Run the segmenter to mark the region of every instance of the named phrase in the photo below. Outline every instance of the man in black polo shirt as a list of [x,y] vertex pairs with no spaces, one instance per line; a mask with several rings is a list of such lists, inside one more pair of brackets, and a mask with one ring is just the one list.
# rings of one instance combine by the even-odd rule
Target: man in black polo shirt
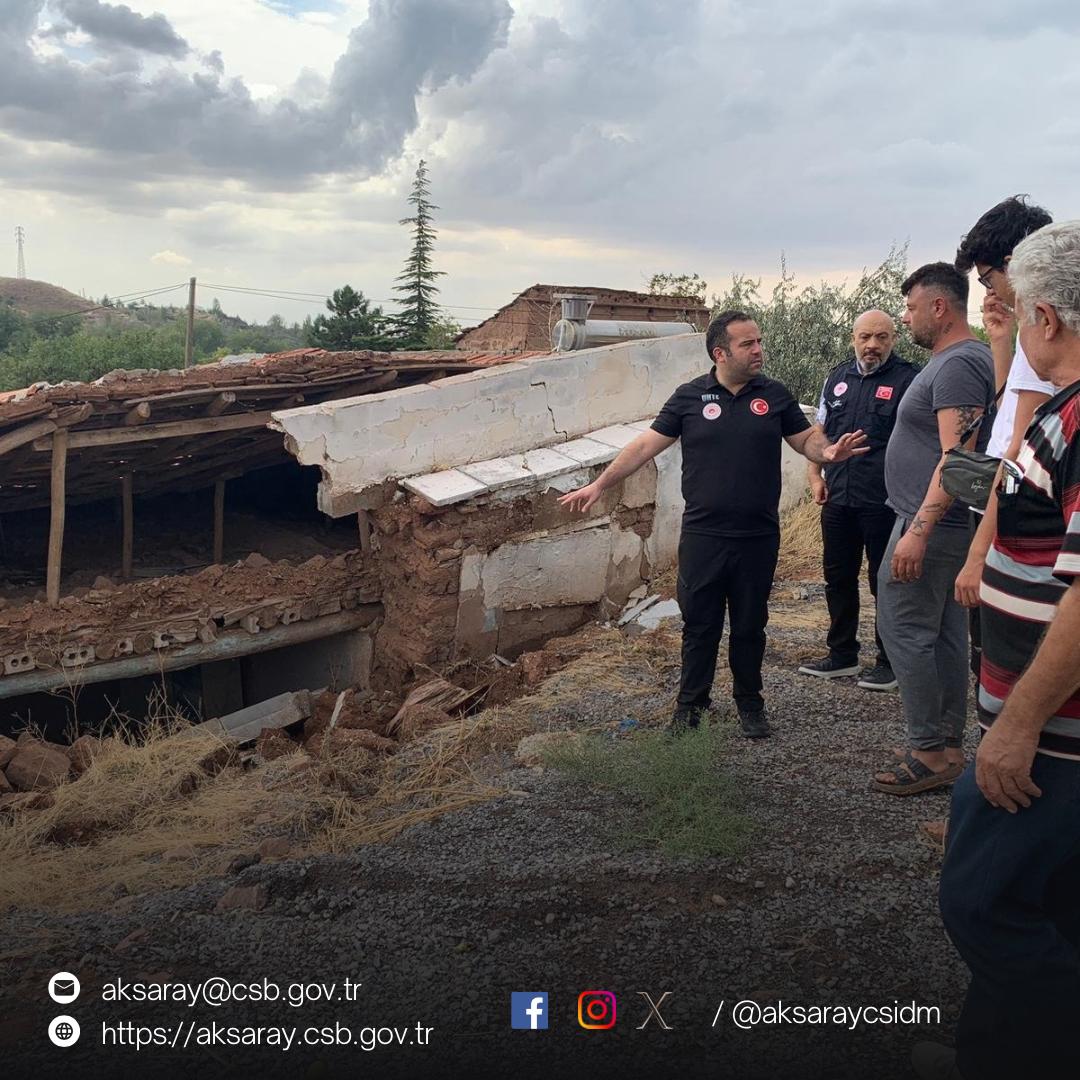
[[561,504],[586,511],[611,487],[682,438],[682,489],[685,505],[679,549],[678,599],[684,620],[681,681],[672,730],[695,727],[708,707],[726,610],[730,613],[729,664],[733,679],[733,694],[745,736],[758,739],[770,734],[761,691],[769,594],[778,555],[781,439],[814,462],[841,461],[864,452],[862,432],[847,433],[831,445],[820,427],[811,425],[785,386],[760,374],[764,360],[760,330],[749,315],[728,310],[711,321],[705,341],[714,369],[675,390],[649,430],[630,443],[594,482],[560,498]]
[[858,665],[859,577],[865,549],[871,595],[876,599],[878,570],[895,522],[895,513],[887,506],[884,473],[885,450],[894,425],[900,401],[918,370],[893,352],[897,332],[892,317],[880,310],[869,310],[855,320],[852,337],[854,355],[832,369],[825,378],[817,419],[831,439],[846,430],[861,429],[867,434],[870,451],[866,455],[824,468],[808,462],[808,479],[815,502],[822,506],[823,565],[830,622],[827,638],[828,656],[800,666],[799,673],[825,679],[859,674],[858,687],[871,690],[892,690],[897,684],[880,637],[875,628],[876,663],[861,672]]

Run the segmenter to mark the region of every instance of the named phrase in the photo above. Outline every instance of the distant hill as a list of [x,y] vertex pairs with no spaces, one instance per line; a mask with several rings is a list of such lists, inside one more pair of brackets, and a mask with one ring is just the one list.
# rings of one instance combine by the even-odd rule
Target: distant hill
[[[44,315],[60,315],[97,307],[97,302],[77,295],[63,288],[46,282],[8,277],[0,277],[0,303],[8,303],[25,316]],[[130,317],[123,309],[117,310],[96,311],[86,317],[92,322],[102,321],[104,317],[119,317],[125,320]]]
[[18,310],[25,315],[46,314],[60,314],[96,306],[94,301],[86,299],[58,286],[40,281],[7,277],[0,277],[0,302],[8,301]]

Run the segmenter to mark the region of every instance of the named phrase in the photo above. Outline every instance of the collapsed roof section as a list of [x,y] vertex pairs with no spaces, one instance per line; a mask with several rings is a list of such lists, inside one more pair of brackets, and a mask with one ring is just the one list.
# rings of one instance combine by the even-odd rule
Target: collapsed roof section
[[435,380],[449,374],[474,371],[510,358],[488,353],[435,352],[389,353],[362,351],[332,353],[319,349],[302,349],[240,361],[227,361],[170,371],[118,370],[93,382],[37,383],[26,389],[0,393],[0,513],[49,506],[54,433],[66,432],[66,491],[69,504],[118,496],[122,478],[129,477],[134,494],[154,495],[165,491],[194,490],[263,466],[289,460],[280,435],[266,427],[271,412]]

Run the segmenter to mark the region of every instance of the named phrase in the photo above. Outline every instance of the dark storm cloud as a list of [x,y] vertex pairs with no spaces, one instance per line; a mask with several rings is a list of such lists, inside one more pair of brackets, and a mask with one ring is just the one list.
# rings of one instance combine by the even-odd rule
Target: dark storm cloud
[[125,5],[114,5],[95,0],[59,0],[58,9],[73,27],[81,30],[99,42],[110,45],[117,45],[174,58],[182,58],[190,51],[187,42],[179,36],[165,17],[158,13],[148,16],[138,14]]
[[[0,129],[23,139],[67,144],[135,161],[153,175],[157,154],[181,160],[188,171],[232,176],[269,188],[301,186],[311,178],[336,171],[372,176],[400,152],[404,139],[417,127],[417,95],[472,76],[491,52],[504,42],[512,14],[506,0],[372,0],[367,20],[353,31],[331,74],[326,95],[317,102],[303,103],[287,98],[270,105],[257,103],[242,80],[224,78],[218,61],[191,75],[171,66],[150,74],[111,64],[79,64],[65,56],[39,56],[29,44],[43,6],[42,0],[8,0],[12,9],[0,28]],[[70,0],[79,8],[89,0]]]
[[783,248],[794,266],[853,266],[875,261],[910,236],[919,255],[951,257],[960,235],[984,208],[1011,192],[1024,191],[1059,215],[1080,216],[1072,181],[1080,162],[1080,82],[1075,65],[1080,6],[1071,0],[1035,0],[1021,7],[996,0],[905,0],[824,0],[815,6],[779,0],[564,0],[540,17],[512,16],[506,0],[374,0],[331,71],[307,72],[281,101],[258,103],[216,54],[180,66],[155,59],[133,72],[128,47],[87,64],[37,54],[28,44],[42,21],[42,0],[6,0],[0,33],[0,130],[36,150],[32,157],[0,153],[0,176],[28,186],[83,191],[94,201],[143,213],[189,200],[183,183],[228,178],[278,192],[306,190],[329,180],[341,219],[392,221],[399,215],[399,193],[349,190],[353,178],[380,174],[413,134],[430,160],[441,222],[451,227],[508,227],[639,250],[666,266],[669,252],[686,252],[687,268],[776,265]]

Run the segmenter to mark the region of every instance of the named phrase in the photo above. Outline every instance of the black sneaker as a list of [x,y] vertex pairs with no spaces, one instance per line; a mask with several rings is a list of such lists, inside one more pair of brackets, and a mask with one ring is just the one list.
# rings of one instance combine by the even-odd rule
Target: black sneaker
[[897,688],[898,683],[891,668],[888,664],[879,662],[872,667],[866,668],[860,673],[856,685],[861,688],[873,691],[889,691]]
[[766,710],[751,712],[739,709],[738,712],[742,733],[746,738],[755,739],[767,738],[771,736],[772,732],[769,724]]
[[855,675],[859,673],[858,664],[844,664],[828,656],[819,660],[810,662],[799,667],[798,672],[802,674],[828,679]]
[[701,720],[707,712],[707,708],[702,706],[678,706],[674,711],[672,718],[666,730],[668,735],[675,736],[680,735],[692,729],[698,728]]

